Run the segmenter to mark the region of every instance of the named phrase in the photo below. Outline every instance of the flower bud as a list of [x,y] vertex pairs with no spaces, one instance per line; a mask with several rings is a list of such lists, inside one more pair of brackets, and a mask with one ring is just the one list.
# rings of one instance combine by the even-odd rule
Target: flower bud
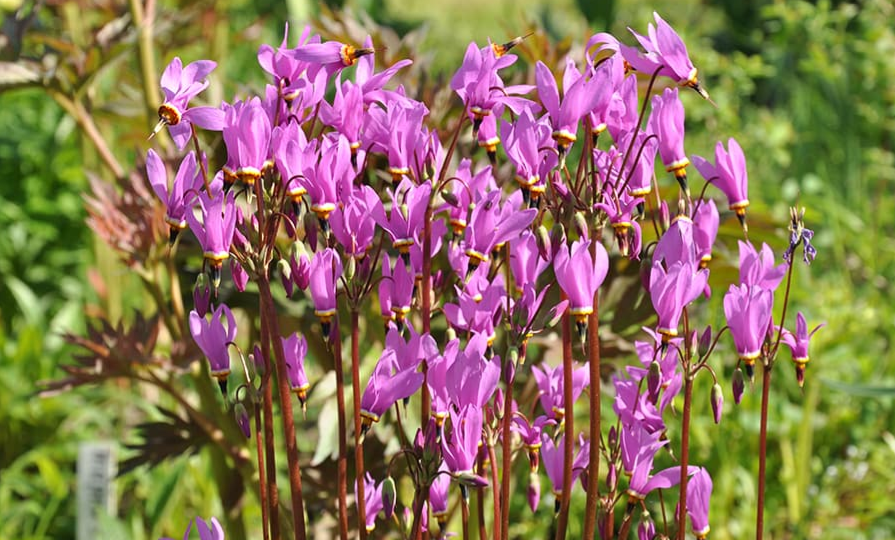
[[457,335],[456,331],[453,327],[449,327],[446,331],[446,335],[445,339],[449,342],[455,339],[457,339]]
[[382,483],[382,490],[381,492],[382,496],[383,510],[386,520],[390,520],[395,511],[397,495],[395,483],[392,477],[388,475]]
[[241,402],[237,402],[234,407],[234,415],[239,428],[247,439],[251,439],[251,431],[249,415],[245,407]]
[[650,363],[647,378],[647,383],[648,395],[652,403],[656,403],[661,383],[661,366],[657,360],[654,360]]
[[552,260],[552,246],[549,232],[544,225],[540,225],[536,230],[535,236],[536,240],[536,243],[540,257],[545,260],[548,261]]
[[531,472],[529,476],[529,484],[527,492],[528,504],[532,512],[536,512],[540,501],[540,478],[537,472]]
[[617,469],[615,463],[610,463],[606,479],[607,485],[610,492],[615,492],[618,482],[618,476]]
[[690,355],[696,354],[698,349],[700,336],[697,330],[693,330],[688,337],[689,337],[689,347]]
[[280,273],[284,281],[292,281],[292,273],[291,266],[287,260],[282,258],[277,261],[277,269]]
[[697,350],[699,358],[704,358],[708,354],[713,338],[711,325],[709,324],[703,332],[698,341]]
[[459,201],[458,197],[451,192],[447,191],[443,191],[441,194],[442,199],[448,204],[454,207],[459,207]]
[[259,376],[263,376],[265,372],[265,364],[260,347],[257,343],[253,348],[253,352],[249,356],[249,361],[252,362],[255,368],[256,372]]
[[454,477],[462,487],[469,487],[478,488],[487,487],[489,484],[488,480],[471,472],[466,472],[464,473],[460,473],[454,476]]
[[669,229],[671,224],[670,211],[668,206],[666,202],[662,200],[659,210],[659,220],[663,233]]
[[514,367],[518,365],[520,359],[520,355],[518,347],[511,347],[507,354],[508,361],[511,362]]
[[494,414],[496,419],[499,420],[503,418],[504,414],[504,393],[502,388],[498,387],[495,392],[494,397]]
[[302,222],[304,226],[305,236],[311,250],[311,251],[317,252],[317,243],[318,239],[317,236],[318,226],[316,216],[313,212],[308,212],[303,217]]
[[345,277],[348,282],[352,281],[356,273],[357,267],[357,260],[353,257],[348,257],[345,267]]
[[637,530],[638,540],[653,540],[656,536],[655,524],[652,520],[649,511],[644,511],[641,515]]
[[715,383],[712,388],[711,393],[711,405],[715,423],[720,425],[723,407],[723,393],[722,388],[719,384]]
[[194,306],[199,316],[204,318],[209,311],[211,298],[211,291],[208,280],[205,273],[200,273],[197,277],[196,283],[193,292]]
[[588,230],[587,221],[585,217],[582,212],[576,212],[573,217],[574,225],[579,238],[586,239],[588,238]]
[[618,435],[615,426],[611,426],[609,430],[608,437],[608,445],[611,450],[616,447],[618,443]]
[[551,250],[551,257],[546,260],[552,260],[560,246],[566,242],[566,236],[565,229],[562,223],[555,223],[551,231],[550,240],[552,249]]
[[742,370],[737,367],[733,373],[732,380],[732,391],[735,403],[737,406],[741,402],[743,395],[745,387],[744,376]]

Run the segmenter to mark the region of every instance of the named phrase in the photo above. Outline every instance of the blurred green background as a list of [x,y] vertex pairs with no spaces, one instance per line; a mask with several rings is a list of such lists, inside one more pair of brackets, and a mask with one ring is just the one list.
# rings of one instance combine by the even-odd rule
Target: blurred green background
[[[895,62],[895,7],[891,2],[709,1],[493,1],[445,0],[435,3],[390,0],[344,1],[354,17],[335,17],[314,3],[235,0],[199,3],[158,2],[153,49],[157,74],[175,54],[187,59],[212,58],[221,64],[209,91],[210,103],[260,86],[265,77],[253,57],[260,43],[279,44],[284,21],[298,25],[315,16],[330,34],[378,33],[412,52],[431,80],[446,80],[458,64],[469,40],[503,40],[538,28],[562,47],[581,47],[592,32],[608,30],[628,41],[626,25],[644,33],[655,9],[681,33],[717,109],[687,94],[687,152],[711,156],[715,141],[735,136],[747,154],[753,210],[778,224],[757,232],[780,254],[786,246],[787,206],[806,206],[806,224],[816,232],[817,260],[810,268],[798,266],[794,286],[794,307],[805,312],[810,324],[827,323],[814,342],[805,390],[800,391],[786,362],[775,371],[769,442],[769,487],[766,515],[768,538],[887,539],[895,535],[895,361],[891,352],[895,266]],[[5,0],[0,80],[0,303],[0,539],[72,538],[74,534],[74,462],[79,442],[99,439],[127,442],[134,424],[156,414],[152,396],[126,384],[93,386],[47,398],[36,398],[37,382],[57,378],[75,350],[61,339],[62,332],[85,333],[87,313],[116,320],[147,303],[138,281],[87,228],[83,194],[88,188],[88,173],[108,178],[110,173],[73,116],[71,104],[82,103],[126,170],[131,168],[154,118],[145,105],[134,22],[137,2],[65,0],[38,8]],[[729,539],[753,536],[759,398],[751,392],[737,408],[727,392],[724,422],[714,427],[708,412],[709,384],[699,383],[691,460],[713,471],[712,538]],[[118,482],[118,513],[104,523],[109,538],[179,537],[190,517],[220,513],[210,456],[202,454],[122,475]],[[552,516],[543,509],[533,518],[513,524],[511,536],[541,537]],[[31,62],[43,78],[9,69],[13,60]],[[715,304],[704,315],[706,321],[723,325],[716,287]],[[729,375],[734,360],[728,347],[715,368]],[[48,78],[72,82],[45,89]],[[572,509],[583,511],[583,494],[578,494]],[[108,41],[96,38],[101,27]]]

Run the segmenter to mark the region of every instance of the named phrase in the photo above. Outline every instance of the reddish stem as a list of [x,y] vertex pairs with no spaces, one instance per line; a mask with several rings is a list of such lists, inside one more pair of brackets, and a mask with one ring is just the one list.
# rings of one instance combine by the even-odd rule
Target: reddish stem
[[[510,429],[512,416],[511,411],[513,396],[513,386],[512,381],[509,381],[504,395],[504,416],[502,420],[502,463],[503,471],[500,493],[500,508],[503,509],[499,526],[499,540],[507,540],[508,536],[509,520],[509,498],[510,486],[512,475],[511,446],[512,435]],[[494,527],[498,526],[496,521]]]
[[689,454],[689,439],[692,395],[693,381],[690,371],[690,366],[686,365],[684,371],[685,382],[684,393],[684,403],[682,415],[682,434],[680,468],[680,489],[678,517],[678,540],[685,540],[686,530],[687,502],[687,494]]
[[359,368],[359,313],[355,310],[351,310],[351,349],[352,371],[352,383],[354,407],[355,451],[356,481],[356,489],[359,535],[362,540],[366,539],[366,516],[364,484],[365,468],[363,450],[363,442],[361,436],[361,428],[360,404],[361,400]]
[[341,337],[338,317],[333,317],[331,340],[333,355],[333,360],[336,377],[338,420],[338,438],[339,452],[337,462],[339,523],[340,538],[344,540],[348,539],[347,490],[347,426],[345,406],[344,381],[341,346]]
[[267,477],[265,469],[265,463],[263,451],[263,445],[261,415],[261,409],[256,402],[254,410],[255,436],[260,488],[260,499],[262,515],[262,524],[263,540],[270,540],[269,523],[269,516],[268,493]]
[[563,361],[564,439],[563,472],[563,488],[560,496],[561,500],[556,532],[556,540],[565,539],[567,530],[570,496],[572,488],[572,468],[574,444],[574,418],[572,390],[573,386],[572,361],[572,343],[571,316],[567,308],[566,312],[562,319]]
[[306,540],[306,529],[302,491],[302,482],[298,451],[295,435],[295,429],[290,389],[282,341],[279,337],[280,333],[269,282],[267,275],[262,275],[258,281],[262,317],[267,319],[270,341],[273,345],[278,385],[278,391],[282,415],[289,473],[290,488],[292,497],[293,520],[296,540]]
[[589,384],[590,413],[589,424],[590,452],[588,470],[588,484],[584,528],[584,538],[594,538],[596,526],[599,495],[599,478],[601,427],[601,366],[599,328],[599,290],[594,296],[594,311],[588,318],[588,342],[590,386]]
[[[279,497],[276,474],[276,457],[273,412],[273,402],[271,380],[272,363],[270,359],[269,335],[267,331],[266,317],[261,317],[261,352],[265,373],[262,384],[263,404],[265,459],[267,486],[268,521],[270,528],[271,539],[280,540],[281,536],[279,518]],[[264,475],[265,473],[259,469],[260,474]],[[262,490],[265,483],[262,479]]]

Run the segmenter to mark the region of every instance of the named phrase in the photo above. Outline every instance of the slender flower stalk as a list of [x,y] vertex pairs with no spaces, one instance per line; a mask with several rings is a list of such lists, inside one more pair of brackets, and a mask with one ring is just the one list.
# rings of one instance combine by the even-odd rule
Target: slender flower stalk
[[556,540],[561,540],[566,538],[573,477],[574,421],[573,376],[572,353],[572,312],[567,311],[562,320],[562,324],[564,412],[563,420],[564,424],[564,437],[565,441],[563,459],[563,490],[560,496],[560,505],[559,514],[557,519]]
[[296,540],[306,540],[306,530],[304,510],[304,501],[302,493],[302,481],[291,401],[291,389],[289,383],[282,340],[270,338],[280,335],[279,326],[269,282],[266,276],[261,276],[258,281],[262,317],[268,319],[268,337],[273,345],[278,385],[279,400],[283,417],[284,433],[289,473],[289,479],[292,501],[293,521]]
[[[360,411],[361,398],[359,366],[359,348],[360,344],[359,327],[359,313],[356,309],[352,309],[350,314],[351,318],[351,348],[353,404],[355,435],[355,459],[356,475],[355,482],[358,501],[364,501],[364,482],[360,480],[365,477],[365,467],[363,449],[363,439],[360,427],[362,423]],[[365,505],[358,503],[358,529],[360,538],[364,540],[367,535],[366,526],[366,512]]]

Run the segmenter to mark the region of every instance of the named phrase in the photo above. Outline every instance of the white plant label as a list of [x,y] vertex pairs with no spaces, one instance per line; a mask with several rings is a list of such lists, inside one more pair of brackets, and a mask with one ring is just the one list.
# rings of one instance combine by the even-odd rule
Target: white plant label
[[106,442],[88,442],[80,444],[77,465],[77,540],[93,540],[99,537],[99,518],[101,514],[113,515],[115,510],[114,481],[116,470],[115,454],[113,444]]

